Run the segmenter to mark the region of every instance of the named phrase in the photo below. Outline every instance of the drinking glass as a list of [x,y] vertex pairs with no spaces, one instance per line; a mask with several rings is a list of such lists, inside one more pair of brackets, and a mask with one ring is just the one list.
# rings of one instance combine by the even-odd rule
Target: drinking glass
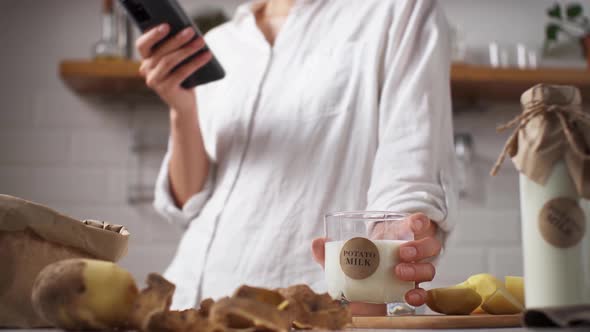
[[413,314],[416,310],[405,302],[405,293],[415,287],[414,282],[401,281],[394,276],[394,267],[400,262],[399,255],[399,246],[414,239],[413,232],[406,221],[409,214],[375,211],[357,211],[332,213],[325,215],[325,230],[327,241],[325,247],[325,274],[329,294],[335,299],[345,302],[361,302],[386,304],[388,308],[388,315]]

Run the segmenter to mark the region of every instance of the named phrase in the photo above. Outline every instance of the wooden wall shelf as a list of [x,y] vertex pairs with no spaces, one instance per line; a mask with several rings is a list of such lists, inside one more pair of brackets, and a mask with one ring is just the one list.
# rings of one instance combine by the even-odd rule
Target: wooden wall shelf
[[125,60],[94,61],[86,60],[69,60],[60,62],[60,76],[69,87],[77,93],[82,95],[112,97],[135,95],[146,96],[153,96],[154,94],[148,89],[139,73],[139,63]]
[[508,69],[501,69],[454,64],[452,68],[452,89],[454,101],[467,101],[474,102],[479,100],[519,102],[521,94],[534,85],[541,83],[545,83],[563,85],[574,85],[580,88],[583,97],[590,98],[590,71],[571,69],[554,69],[544,68],[532,70]]
[[[455,64],[452,68],[452,87],[454,102],[476,102],[481,100],[490,101],[511,101],[516,103],[523,92],[537,83],[565,84],[578,86],[581,90],[584,97],[590,98],[590,71],[567,69],[539,69],[535,70],[499,69]],[[83,95],[98,95],[112,97],[134,95],[155,96],[146,86],[142,78],[138,73],[139,63],[130,61],[109,61],[97,62],[85,60],[75,61],[63,61],[60,65],[60,75],[67,85],[76,92]]]

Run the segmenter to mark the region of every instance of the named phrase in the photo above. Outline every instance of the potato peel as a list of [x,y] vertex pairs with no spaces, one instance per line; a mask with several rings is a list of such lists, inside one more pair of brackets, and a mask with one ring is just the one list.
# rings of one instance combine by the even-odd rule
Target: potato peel
[[148,276],[148,288],[141,292],[133,314],[132,325],[144,332],[288,332],[291,327],[302,329],[340,329],[348,325],[351,321],[351,316],[349,310],[341,306],[339,302],[332,300],[328,294],[317,294],[307,286],[301,285],[275,290],[245,286],[238,288],[231,297],[223,298],[216,302],[211,299],[202,300],[199,309],[192,309],[181,311],[170,311],[169,306],[175,286],[156,274]]
[[245,298],[260,302],[266,303],[273,306],[278,307],[286,300],[278,291],[261,288],[246,286],[242,286],[235,291],[233,297],[236,298]]
[[173,294],[175,290],[175,285],[171,283],[163,277],[157,274],[149,274],[146,282],[148,287],[141,291],[134,305],[130,319],[130,325],[134,328],[143,331],[148,331],[149,329],[150,322],[153,316],[166,312],[169,312]]
[[214,304],[215,303],[213,299],[208,298],[208,299],[203,300],[200,304],[199,311],[199,313],[202,317],[207,318],[209,317],[211,309]]
[[212,323],[197,310],[192,309],[181,311],[169,311],[157,313],[151,317],[147,330],[151,332],[223,332],[226,330],[223,326]]
[[253,329],[256,331],[264,331],[287,332],[291,326],[291,322],[286,314],[278,310],[276,306],[266,303],[247,298],[225,298],[215,302],[211,309],[209,320],[215,324],[223,326],[230,329]]
[[286,298],[289,303],[286,310],[290,315],[293,327],[300,329],[323,329],[336,330],[341,329],[347,326],[351,323],[352,319],[351,313],[347,307],[343,307],[339,302],[334,300],[327,294],[317,294],[308,285],[296,285],[288,288],[279,289],[278,292]]

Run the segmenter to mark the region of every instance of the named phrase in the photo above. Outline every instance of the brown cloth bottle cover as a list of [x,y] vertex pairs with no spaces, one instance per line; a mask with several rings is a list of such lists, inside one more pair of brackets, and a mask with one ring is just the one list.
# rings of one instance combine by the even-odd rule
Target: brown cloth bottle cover
[[577,305],[575,306],[570,306],[546,308],[530,309],[525,312],[523,316],[524,325],[528,327],[573,327],[590,326],[590,305]]
[[582,107],[582,101],[579,89],[571,86],[561,86],[541,84],[533,87],[523,94],[521,101],[524,112],[505,125],[501,126],[497,130],[502,131],[512,127],[517,127],[506,143],[502,153],[490,174],[496,175],[507,156],[512,157],[515,167],[524,175],[533,181],[544,186],[553,169],[555,163],[564,160],[579,195],[584,198],[590,199],[590,112]]

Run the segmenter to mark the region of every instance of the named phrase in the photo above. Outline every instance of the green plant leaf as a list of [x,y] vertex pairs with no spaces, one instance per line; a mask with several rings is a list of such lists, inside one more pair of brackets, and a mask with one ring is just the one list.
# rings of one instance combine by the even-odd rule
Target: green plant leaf
[[583,8],[580,4],[574,3],[575,4],[571,4],[567,5],[566,9],[566,13],[569,20],[572,20],[580,17],[583,13]]
[[546,37],[547,41],[557,41],[559,32],[561,31],[561,27],[558,25],[554,23],[550,23],[552,24],[548,24],[546,28]]
[[562,13],[562,9],[560,5],[556,3],[550,8],[549,8],[547,12],[549,16],[550,17],[554,18],[562,20],[561,19],[563,18]]

